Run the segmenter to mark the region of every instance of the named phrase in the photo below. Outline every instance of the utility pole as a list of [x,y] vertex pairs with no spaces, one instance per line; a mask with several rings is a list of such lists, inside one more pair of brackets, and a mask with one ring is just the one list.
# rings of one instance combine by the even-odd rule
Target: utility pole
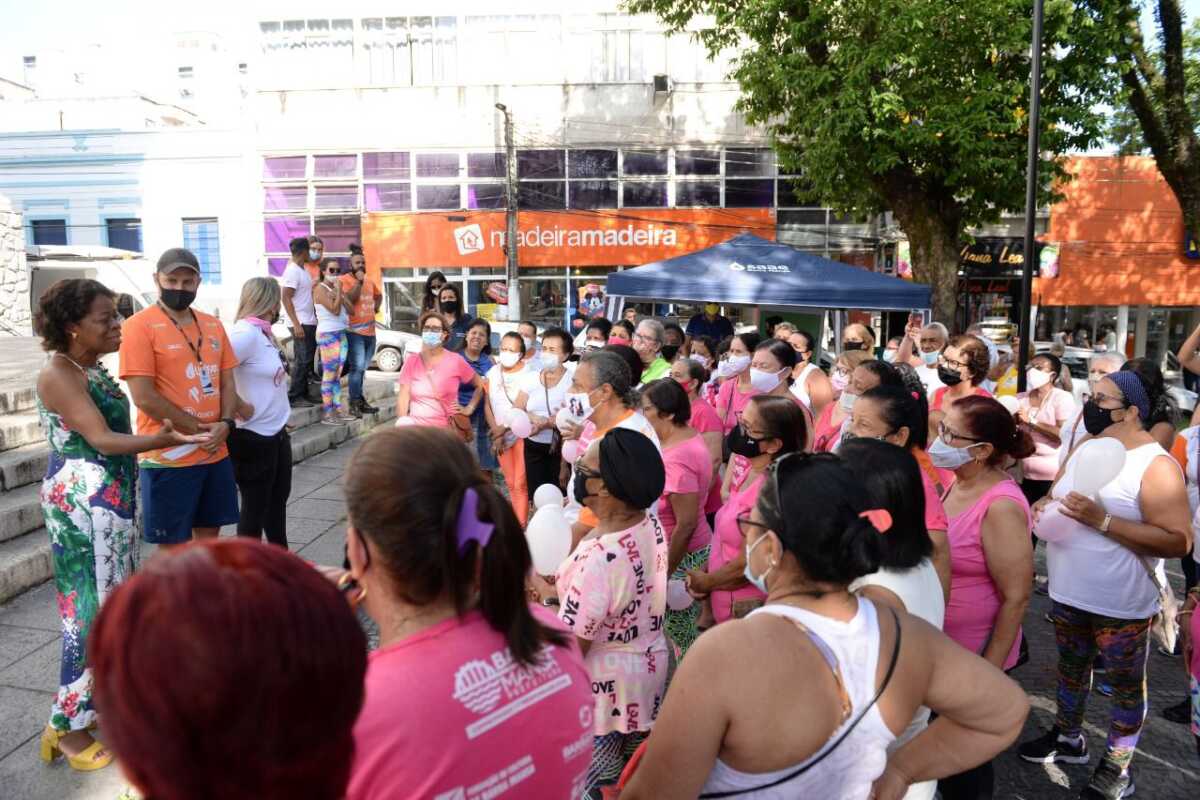
[[518,270],[518,250],[517,245],[518,235],[517,162],[512,115],[504,104],[496,103],[495,108],[504,114],[504,127],[506,154],[506,228],[505,245],[506,257],[507,310],[509,320],[514,322],[522,319],[522,309]]
[[1029,121],[1023,267],[1021,297],[1021,316],[1019,322],[1018,391],[1026,391],[1026,371],[1029,359],[1028,355],[1034,332],[1034,321],[1032,317],[1032,280],[1036,254],[1035,230],[1037,207],[1040,125],[1040,88],[1042,68],[1042,52],[1044,0],[1034,0],[1031,51],[1031,82],[1028,123]]

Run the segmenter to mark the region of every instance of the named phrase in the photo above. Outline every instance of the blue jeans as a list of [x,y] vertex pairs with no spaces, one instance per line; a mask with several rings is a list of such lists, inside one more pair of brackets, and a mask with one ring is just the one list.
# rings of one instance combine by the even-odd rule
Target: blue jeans
[[348,351],[345,371],[348,377],[349,395],[351,402],[363,399],[363,383],[366,370],[374,355],[376,347],[376,337],[358,334],[347,331]]

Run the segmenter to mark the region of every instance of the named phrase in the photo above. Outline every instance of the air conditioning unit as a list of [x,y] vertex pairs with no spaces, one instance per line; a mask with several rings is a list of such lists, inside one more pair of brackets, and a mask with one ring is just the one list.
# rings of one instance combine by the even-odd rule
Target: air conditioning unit
[[668,75],[653,75],[653,85],[655,94],[664,94],[670,92],[670,81]]

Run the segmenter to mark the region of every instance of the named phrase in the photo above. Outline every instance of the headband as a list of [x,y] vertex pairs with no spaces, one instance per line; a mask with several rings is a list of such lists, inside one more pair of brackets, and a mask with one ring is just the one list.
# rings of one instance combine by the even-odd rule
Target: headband
[[457,521],[456,533],[457,547],[459,554],[463,553],[471,541],[476,541],[482,549],[486,547],[495,529],[494,524],[478,520],[478,494],[472,486],[465,490],[460,506]]
[[1112,373],[1107,376],[1121,391],[1127,403],[1137,407],[1143,421],[1148,421],[1151,413],[1151,405],[1144,386],[1140,378],[1132,371],[1123,370]]
[[888,510],[881,508],[871,509],[862,512],[857,516],[867,519],[880,535],[887,533],[891,528],[893,524],[892,516]]

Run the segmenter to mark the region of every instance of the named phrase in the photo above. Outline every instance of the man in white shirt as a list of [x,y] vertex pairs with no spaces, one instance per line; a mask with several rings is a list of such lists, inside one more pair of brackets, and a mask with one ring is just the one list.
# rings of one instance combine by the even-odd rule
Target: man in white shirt
[[313,405],[306,396],[316,348],[316,315],[312,292],[313,282],[305,267],[305,261],[309,251],[309,241],[307,237],[296,237],[289,244],[291,258],[281,278],[282,302],[293,336],[294,362],[288,396],[291,407],[309,407]]
[[921,328],[918,335],[917,345],[922,364],[915,367],[915,371],[926,389],[928,396],[932,397],[935,391],[945,385],[938,376],[938,360],[942,352],[948,343],[949,335],[948,331],[942,323],[934,322]]

